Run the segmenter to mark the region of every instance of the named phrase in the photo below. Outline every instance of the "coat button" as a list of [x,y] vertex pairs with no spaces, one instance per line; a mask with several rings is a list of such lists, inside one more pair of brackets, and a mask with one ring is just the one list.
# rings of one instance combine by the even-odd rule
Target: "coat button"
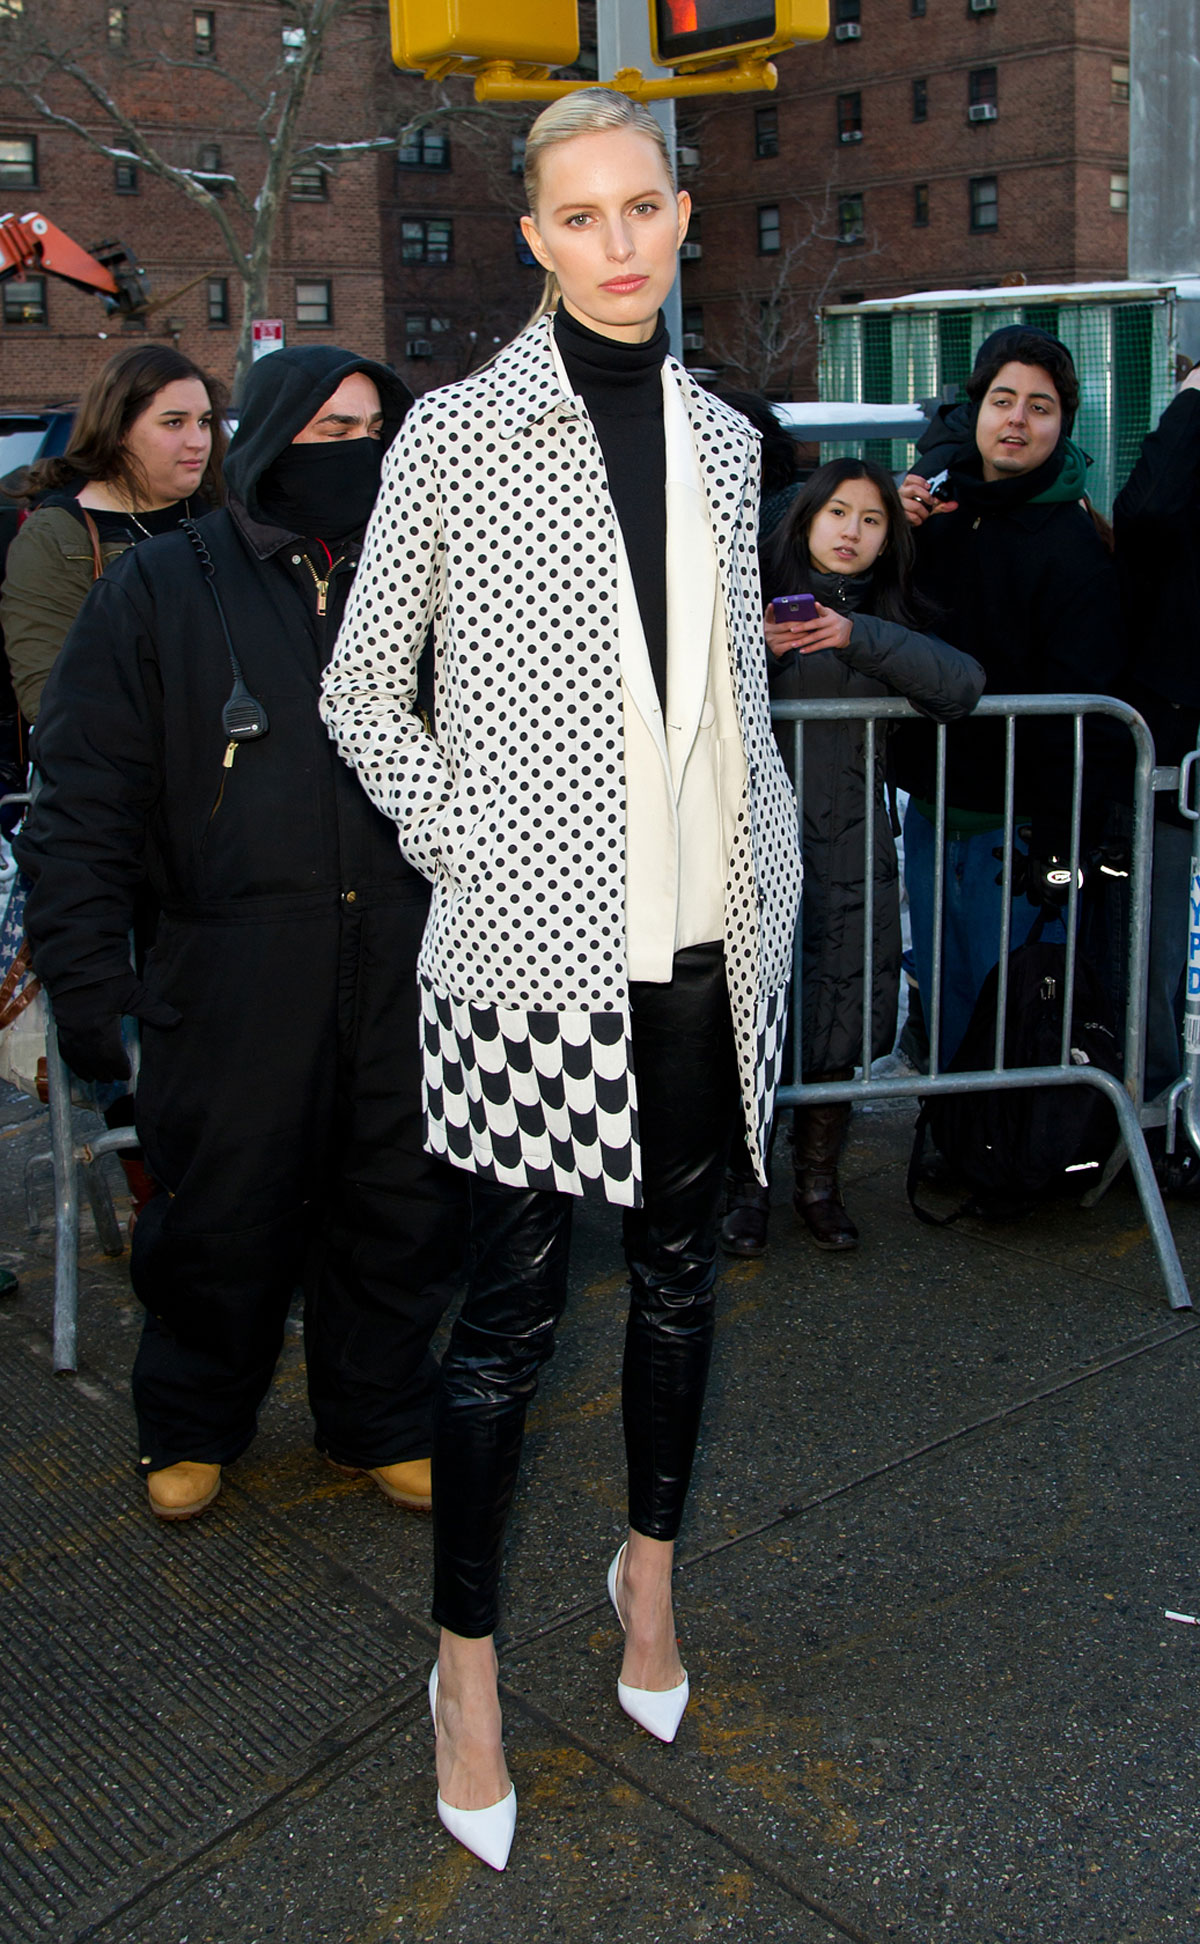
[[357,895],[354,890],[348,890],[343,894],[345,902],[349,904],[356,903]]

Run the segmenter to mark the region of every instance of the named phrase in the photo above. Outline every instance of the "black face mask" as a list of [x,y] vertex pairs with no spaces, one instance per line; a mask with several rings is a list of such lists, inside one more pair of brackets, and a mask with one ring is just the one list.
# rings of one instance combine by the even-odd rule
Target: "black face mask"
[[304,537],[345,538],[361,534],[369,518],[380,487],[383,447],[379,438],[360,438],[289,445],[259,479],[257,500],[268,520]]

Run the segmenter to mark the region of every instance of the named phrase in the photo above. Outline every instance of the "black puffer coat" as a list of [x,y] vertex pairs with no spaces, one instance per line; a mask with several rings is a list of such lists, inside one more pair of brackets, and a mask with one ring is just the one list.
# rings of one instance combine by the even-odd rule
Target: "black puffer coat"
[[[865,928],[864,849],[866,814],[865,728],[860,721],[808,724],[804,734],[804,810],[802,852],[806,868],[801,911],[804,953],[804,1077],[809,1078],[859,1064],[862,1056],[862,965]],[[970,656],[933,637],[871,615],[870,575],[843,577],[811,573],[809,586],[820,603],[853,617],[848,647],[791,658],[773,669],[772,701],[824,697],[851,699],[900,695],[934,721],[948,721],[969,713],[984,689],[984,672]],[[890,1051],[895,1035],[901,950],[897,857],[884,796],[885,725],[877,725],[874,779],[875,823],[873,1058]],[[785,761],[792,768],[793,726],[781,722],[775,729]]]

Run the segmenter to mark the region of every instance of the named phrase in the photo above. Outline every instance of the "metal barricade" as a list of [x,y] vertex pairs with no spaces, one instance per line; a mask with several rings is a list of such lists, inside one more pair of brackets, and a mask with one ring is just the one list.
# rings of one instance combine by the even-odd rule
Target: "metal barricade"
[[[955,725],[931,724],[901,698],[809,699],[774,703],[775,723],[793,723],[794,778],[800,834],[803,839],[804,729],[809,722],[854,721],[863,723],[865,769],[863,1011],[861,1066],[851,1080],[787,1084],[778,1089],[777,1107],[974,1093],[982,1090],[1081,1085],[1101,1089],[1113,1106],[1172,1309],[1191,1308],[1191,1300],[1145,1140],[1142,1123],[1146,992],[1153,825],[1154,747],[1146,724],[1133,708],[1108,696],[1062,695],[983,696],[968,721],[997,717],[1004,721],[1005,771],[995,1052],[992,1066],[964,1072],[939,1071],[945,897],[946,737]],[[930,993],[922,995],[930,1025],[930,1071],[926,1074],[873,1076],[872,1044],[875,951],[876,767],[880,721],[923,720],[936,735],[932,980]],[[1005,1065],[1016,812],[1015,771],[1017,722],[1030,717],[1073,718],[1074,758],[1071,793],[1070,884],[1064,918],[1066,933],[1062,1040],[1057,1065],[1016,1068]],[[1124,1084],[1095,1066],[1072,1063],[1070,1046],[1077,962],[1085,715],[1107,716],[1127,726],[1134,744],[1129,934],[1124,1032]],[[1188,1055],[1192,1074],[1200,1081],[1200,922],[1190,931],[1197,977],[1189,976]],[[802,924],[797,929],[793,964],[792,1043],[798,1074],[803,1044]],[[1200,1099],[1185,1077],[1179,1088],[1187,1129],[1200,1148]],[[1200,913],[1200,812],[1189,812],[1197,820],[1191,892]],[[1182,800],[1187,788],[1187,765],[1179,786]]]
[[1188,914],[1182,1074],[1167,1093],[1165,1105],[1166,1149],[1169,1156],[1175,1153],[1177,1121],[1181,1112],[1185,1131],[1193,1147],[1200,1153],[1200,810],[1191,801],[1192,786],[1200,759],[1200,747],[1187,754],[1178,772],[1177,795],[1178,808],[1193,830],[1188,891]]

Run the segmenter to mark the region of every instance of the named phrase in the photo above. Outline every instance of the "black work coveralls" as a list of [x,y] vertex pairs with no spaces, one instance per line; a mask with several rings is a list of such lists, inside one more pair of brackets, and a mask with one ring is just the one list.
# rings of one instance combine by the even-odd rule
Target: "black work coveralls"
[[462,1227],[456,1176],[422,1150],[415,967],[429,889],[400,856],[395,833],[336,754],[317,713],[318,689],[353,575],[353,557],[333,573],[323,618],[303,542],[264,523],[253,491],[258,476],[351,370],[366,370],[393,408],[384,434],[394,434],[408,394],[387,369],[316,346],[273,355],[275,385],[252,381],[228,475],[240,498],[200,522],[248,689],[267,709],[269,733],[231,750],[220,719],[233,679],[215,605],[186,534],[169,534],[129,551],[93,588],[46,687],[34,752],[45,782],[19,848],[34,883],[26,915],[36,963],[51,996],[125,970],[133,900],[145,875],[162,911],[144,981],[183,1016],[175,1029],[143,1028],[136,1122],[149,1167],[165,1189],[139,1218],[132,1245],[132,1284],[148,1313],[132,1378],[143,1459],[155,1468],[183,1459],[228,1463],[248,1445],[277,1359],[291,1295],[303,1277],[309,1393],[320,1447],[342,1461],[372,1467],[428,1453],[427,1411],[437,1370],[427,1346],[451,1292]]

